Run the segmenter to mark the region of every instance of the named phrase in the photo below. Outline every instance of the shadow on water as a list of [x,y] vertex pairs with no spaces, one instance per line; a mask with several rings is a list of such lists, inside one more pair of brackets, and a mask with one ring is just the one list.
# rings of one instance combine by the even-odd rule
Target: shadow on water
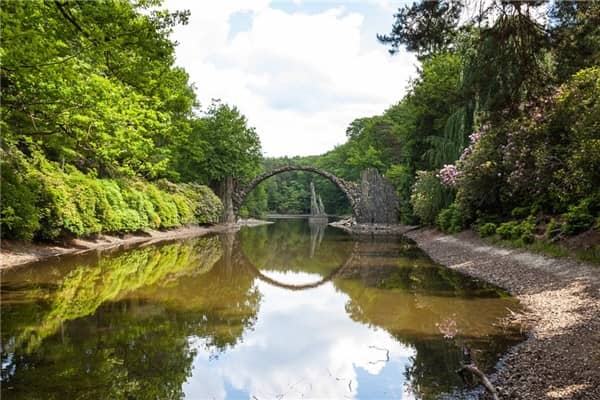
[[2,272],[2,398],[84,399],[143,398],[316,398],[470,398],[454,371],[461,362],[460,346],[469,345],[482,368],[490,369],[507,348],[521,340],[520,334],[497,323],[519,304],[500,290],[433,264],[419,249],[397,237],[354,237],[325,225],[292,220],[228,233],[133,249],[63,258]]

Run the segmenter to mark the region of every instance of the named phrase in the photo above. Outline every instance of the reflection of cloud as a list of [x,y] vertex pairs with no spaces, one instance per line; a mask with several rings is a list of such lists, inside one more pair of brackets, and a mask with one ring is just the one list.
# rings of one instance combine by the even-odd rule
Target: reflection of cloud
[[[201,338],[191,341],[198,353],[194,361],[193,374],[184,387],[187,397],[194,399],[215,398],[225,398],[229,392],[228,388],[247,393],[247,398],[274,398],[282,394],[287,398],[335,398],[356,397],[361,383],[358,368],[373,376],[389,368],[394,368],[395,388],[389,388],[389,396],[397,398],[403,396],[403,371],[409,357],[414,356],[414,350],[401,345],[383,330],[371,328],[352,321],[346,313],[344,307],[349,298],[337,292],[331,283],[307,291],[291,292],[259,282],[258,286],[263,296],[263,301],[254,330],[245,334],[243,341],[223,354],[216,360],[209,361],[209,353],[205,350]],[[273,279],[306,281],[312,274],[297,274],[295,279],[288,274],[270,272]],[[386,351],[381,349],[389,350],[389,361],[385,363]]]

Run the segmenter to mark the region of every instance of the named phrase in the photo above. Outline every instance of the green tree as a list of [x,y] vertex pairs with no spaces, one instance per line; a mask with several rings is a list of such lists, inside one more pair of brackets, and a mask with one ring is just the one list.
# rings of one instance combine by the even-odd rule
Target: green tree
[[192,129],[181,142],[177,152],[176,167],[180,172],[182,180],[189,181],[196,181],[207,184],[214,188],[229,177],[245,182],[256,176],[261,171],[262,163],[262,158],[260,141],[254,128],[248,126],[246,117],[242,115],[236,107],[227,105],[215,100],[208,108],[204,117],[192,121]]
[[463,8],[462,2],[455,0],[443,0],[439,1],[423,1],[419,3],[415,2],[410,6],[406,5],[399,9],[394,16],[395,20],[390,35],[376,35],[380,42],[391,46],[390,53],[395,54],[399,49],[400,45],[405,45],[408,51],[415,52],[421,58],[426,58],[430,55],[447,49],[451,45],[456,34],[460,15]]

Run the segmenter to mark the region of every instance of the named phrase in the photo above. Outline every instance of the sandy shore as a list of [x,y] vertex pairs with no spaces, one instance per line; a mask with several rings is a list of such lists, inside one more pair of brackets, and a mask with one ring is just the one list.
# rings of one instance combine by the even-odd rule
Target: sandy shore
[[490,246],[469,231],[454,235],[447,235],[431,229],[419,229],[407,232],[406,236],[414,240],[436,262],[503,287],[519,299],[526,308],[526,313],[517,317],[531,327],[530,336],[525,342],[510,351],[498,373],[491,377],[493,382],[500,389],[501,399],[600,399],[600,266],[587,263],[568,258],[552,258],[522,250],[506,249]]
[[220,232],[233,229],[238,229],[243,226],[255,226],[272,223],[267,221],[251,219],[244,219],[233,225],[226,225],[202,226],[194,225],[161,231],[152,230],[147,232],[121,235],[121,236],[101,234],[94,238],[80,239],[71,239],[61,244],[36,243],[6,240],[0,241],[0,269],[23,265],[57,256],[69,254],[78,254],[93,250],[104,250],[113,248],[143,244],[150,244],[158,242],[201,236],[210,233]]

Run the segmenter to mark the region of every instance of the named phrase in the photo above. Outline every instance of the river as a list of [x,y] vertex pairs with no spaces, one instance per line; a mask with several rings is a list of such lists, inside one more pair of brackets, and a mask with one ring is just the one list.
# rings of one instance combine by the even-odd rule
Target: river
[[321,223],[298,218],[232,232],[134,248],[67,256],[1,272],[2,399],[248,399],[343,398],[378,399],[469,399],[473,397],[455,372],[462,360],[463,349],[468,347],[481,368],[489,372],[508,348],[524,339],[517,329],[501,323],[510,311],[520,309],[517,301],[498,288],[434,264],[420,249],[397,236],[353,236]]

